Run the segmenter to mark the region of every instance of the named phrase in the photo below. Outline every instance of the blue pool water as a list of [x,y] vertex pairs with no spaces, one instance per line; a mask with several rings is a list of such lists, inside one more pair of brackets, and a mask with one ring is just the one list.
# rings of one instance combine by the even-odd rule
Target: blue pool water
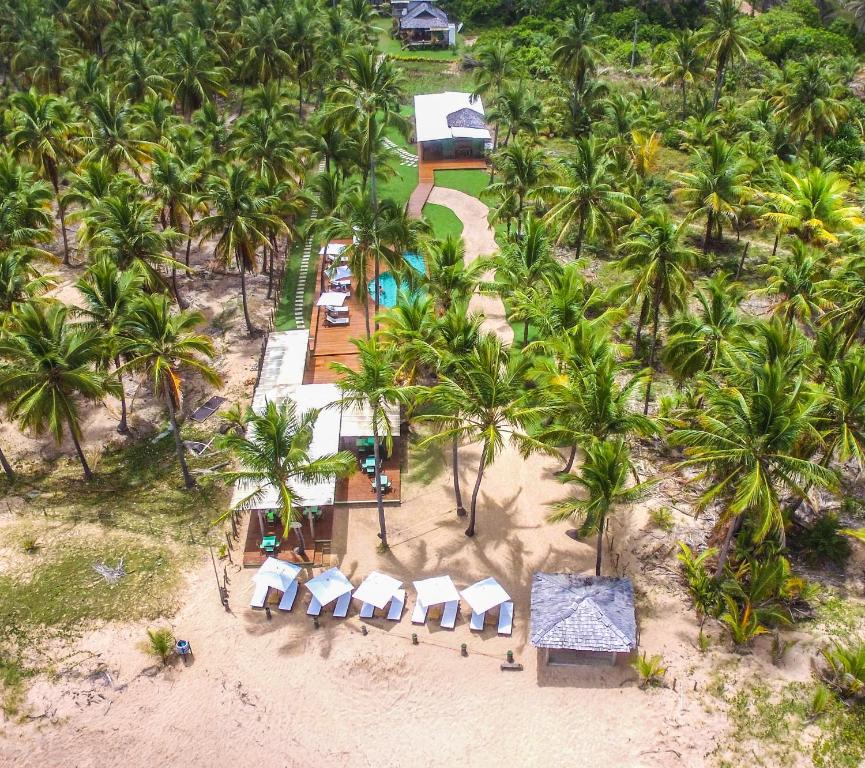
[[[395,306],[397,302],[397,296],[398,290],[396,278],[391,272],[386,272],[380,275],[379,280],[380,291],[379,300],[380,306],[391,308]],[[421,274],[425,273],[425,261],[421,255],[412,253],[408,253],[403,255],[405,261],[412,269]],[[369,281],[368,286],[369,294],[371,298],[375,299],[375,279]],[[404,291],[408,290],[408,286],[407,282],[403,280],[398,288]]]

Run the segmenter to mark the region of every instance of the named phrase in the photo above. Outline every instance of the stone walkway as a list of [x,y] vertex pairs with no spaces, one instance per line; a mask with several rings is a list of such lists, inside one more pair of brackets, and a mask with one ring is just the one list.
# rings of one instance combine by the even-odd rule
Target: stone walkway
[[412,167],[416,167],[418,163],[418,160],[416,155],[409,152],[396,144],[388,138],[383,138],[383,144],[397,155],[402,166]]
[[[428,198],[428,202],[446,207],[452,210],[463,224],[462,238],[464,242],[466,263],[470,263],[480,256],[494,254],[499,250],[492,230],[487,219],[489,208],[478,199],[457,190],[440,187],[434,187]],[[470,301],[470,310],[484,313],[485,317],[484,328],[495,333],[504,341],[509,344],[513,342],[513,330],[507,322],[505,308],[501,297],[475,294]],[[492,280],[492,273],[487,273],[484,277],[488,280]]]

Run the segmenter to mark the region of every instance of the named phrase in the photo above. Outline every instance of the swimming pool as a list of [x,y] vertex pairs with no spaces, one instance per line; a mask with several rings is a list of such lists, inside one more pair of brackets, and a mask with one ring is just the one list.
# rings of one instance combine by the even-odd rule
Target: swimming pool
[[[396,279],[391,272],[385,272],[379,276],[379,305],[390,309],[396,305],[398,289]],[[408,265],[417,272],[421,274],[425,274],[425,261],[421,255],[412,253],[406,253],[403,258]],[[368,290],[371,298],[375,299],[375,279],[368,282]],[[405,291],[409,288],[407,281],[403,280],[398,288]]]

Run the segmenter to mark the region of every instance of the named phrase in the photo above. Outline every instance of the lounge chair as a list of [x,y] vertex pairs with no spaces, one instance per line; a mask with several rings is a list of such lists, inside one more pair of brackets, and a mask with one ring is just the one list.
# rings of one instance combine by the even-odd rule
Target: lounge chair
[[400,621],[404,609],[406,592],[402,589],[398,589],[390,601],[390,607],[387,615],[387,619],[393,621]]
[[350,307],[342,305],[344,306],[329,306],[326,311],[327,315],[337,317],[344,316],[348,316],[350,312]]
[[459,601],[452,601],[445,604],[444,610],[442,615],[441,626],[448,629],[454,629],[457,616],[459,609]]
[[498,634],[509,636],[512,634],[513,622],[513,601],[505,601],[500,607],[498,626]]
[[351,592],[346,592],[337,599],[333,614],[334,618],[345,618],[347,615],[351,600]]
[[361,609],[359,613],[360,618],[367,619],[373,618],[375,609],[375,606],[370,603],[363,603]]
[[314,616],[319,616],[321,612],[322,607],[317,598],[313,595],[309,606],[307,610],[307,615]]
[[485,613],[479,613],[472,611],[470,623],[470,629],[474,631],[482,631],[484,627]]
[[333,317],[326,314],[325,319],[325,323],[330,326],[346,326],[350,325],[350,318],[346,316],[342,317]]
[[417,601],[411,617],[412,624],[425,624],[428,608]]
[[265,604],[269,588],[268,584],[257,584],[250,603],[250,607],[254,609],[263,609]]
[[298,584],[295,579],[284,593],[278,605],[278,609],[284,611],[291,611],[298,592]]

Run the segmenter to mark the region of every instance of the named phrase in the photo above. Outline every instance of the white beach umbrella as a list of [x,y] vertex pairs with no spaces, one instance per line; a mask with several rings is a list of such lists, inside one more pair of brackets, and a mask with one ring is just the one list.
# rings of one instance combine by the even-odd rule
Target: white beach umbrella
[[284,562],[269,556],[252,577],[252,580],[258,584],[266,584],[271,587],[285,592],[301,571],[301,567],[293,563]]
[[441,603],[455,602],[459,600],[459,594],[452,580],[449,576],[439,576],[413,582],[413,585],[417,593],[418,602],[427,607]]
[[342,306],[347,298],[347,294],[343,292],[333,291],[325,292],[321,294],[317,302],[317,306],[324,306],[328,307],[335,306]]
[[370,604],[380,609],[384,608],[401,586],[402,582],[390,576],[374,570],[366,578],[354,593],[353,597],[364,603]]
[[352,591],[353,586],[347,578],[338,568],[334,567],[307,581],[306,586],[322,606],[327,604]]
[[490,577],[473,584],[460,592],[460,593],[475,613],[481,614],[509,600],[510,596],[494,578]]
[[347,246],[343,243],[339,243],[331,242],[320,249],[320,255],[325,256],[333,256],[331,257],[340,256]]

